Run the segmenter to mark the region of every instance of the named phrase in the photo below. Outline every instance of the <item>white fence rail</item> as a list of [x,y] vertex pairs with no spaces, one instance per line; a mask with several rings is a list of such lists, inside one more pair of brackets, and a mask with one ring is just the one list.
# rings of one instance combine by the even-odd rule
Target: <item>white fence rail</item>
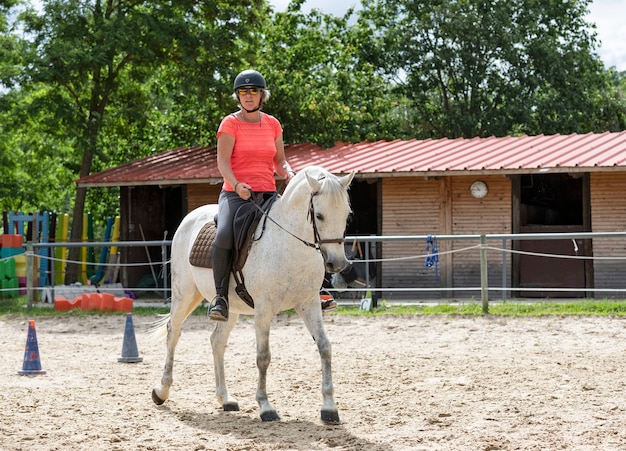
[[[546,287],[522,288],[507,286],[507,275],[510,269],[507,264],[507,253],[517,253],[549,258],[569,258],[595,260],[626,260],[626,255],[596,256],[571,256],[555,254],[530,253],[512,249],[507,245],[513,241],[534,240],[572,240],[583,239],[591,240],[612,238],[622,239],[626,238],[626,232],[575,232],[569,233],[486,234],[454,235],[371,236],[347,236],[345,242],[374,243],[381,243],[397,241],[408,242],[424,242],[435,237],[439,241],[468,241],[468,249],[477,249],[480,268],[480,285],[471,287],[374,287],[369,279],[369,265],[406,259],[427,259],[441,256],[445,253],[427,253],[408,257],[386,256],[382,259],[370,258],[369,246],[365,246],[364,258],[360,262],[366,265],[366,288],[345,289],[345,291],[362,291],[366,289],[374,293],[389,292],[405,293],[412,292],[479,292],[484,312],[488,312],[489,292],[500,291],[505,299],[507,294],[513,291],[570,292],[590,291],[596,293],[626,293],[626,288],[554,288]],[[161,251],[161,260],[142,263],[115,264],[121,266],[140,266],[149,267],[153,275],[158,269],[164,286],[145,289],[134,287],[124,287],[131,291],[148,291],[161,293],[164,303],[167,303],[171,289],[168,285],[169,260],[171,240],[159,240],[157,241],[137,241],[62,243],[27,243],[26,257],[27,261],[27,284],[26,288],[29,305],[31,305],[37,291],[45,288],[36,286],[35,259],[59,260],[52,257],[43,256],[37,251],[43,248],[69,247],[84,247],[97,248],[114,246],[121,247],[137,247],[146,248],[159,247]],[[499,284],[490,286],[488,275],[488,266],[487,251],[499,251],[502,255],[502,276]],[[70,262],[66,260],[65,263],[85,264],[109,267],[111,263]],[[52,294],[54,292],[54,264],[49,264]],[[498,241],[502,243],[502,247],[489,246],[488,242]]]

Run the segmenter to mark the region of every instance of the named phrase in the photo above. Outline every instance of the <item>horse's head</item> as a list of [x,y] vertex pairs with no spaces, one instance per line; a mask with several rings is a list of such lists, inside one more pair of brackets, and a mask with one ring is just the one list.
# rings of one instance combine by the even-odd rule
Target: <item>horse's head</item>
[[354,172],[342,177],[338,177],[320,168],[305,168],[306,179],[311,189],[309,213],[313,228],[315,241],[318,245],[324,260],[326,272],[333,273],[339,272],[349,264],[344,249],[344,244],[345,231],[348,217],[351,211],[347,189],[354,176]]

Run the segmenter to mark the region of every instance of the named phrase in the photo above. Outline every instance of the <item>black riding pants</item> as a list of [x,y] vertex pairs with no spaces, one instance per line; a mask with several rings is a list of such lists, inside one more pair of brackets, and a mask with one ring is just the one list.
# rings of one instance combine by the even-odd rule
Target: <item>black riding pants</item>
[[[243,200],[237,193],[223,190],[220,193],[218,203],[218,213],[217,230],[214,244],[224,249],[232,249],[234,246],[234,240],[233,223],[235,215],[240,207],[244,204],[251,201],[249,200]],[[255,193],[258,194],[265,194],[263,193]]]

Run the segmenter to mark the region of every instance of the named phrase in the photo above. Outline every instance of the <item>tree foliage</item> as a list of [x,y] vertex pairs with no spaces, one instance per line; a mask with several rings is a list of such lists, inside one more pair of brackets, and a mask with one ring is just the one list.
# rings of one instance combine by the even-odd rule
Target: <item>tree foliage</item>
[[343,17],[337,17],[314,10],[307,14],[301,13],[299,2],[294,2],[285,13],[276,13],[264,28],[263,40],[257,57],[260,69],[271,82],[273,100],[268,103],[266,110],[276,115],[284,124],[286,142],[311,142],[324,146],[331,146],[337,141],[358,141],[392,137],[394,132],[381,121],[391,104],[383,78],[374,73],[370,65],[359,60],[358,43],[349,25],[351,10]]
[[513,133],[566,133],[596,131],[605,125],[593,122],[596,105],[595,98],[603,89],[607,80],[600,60],[593,52],[596,42],[584,20],[590,0],[509,0],[503,1],[461,0],[412,1],[402,0],[365,0],[364,12],[359,21],[363,37],[369,34],[373,39],[365,40],[364,57],[374,62],[380,71],[391,77],[404,78],[398,86],[413,103],[412,115],[415,135],[423,137],[502,136]]
[[433,0],[363,0],[361,8],[338,18],[315,10],[302,12],[303,0],[293,0],[286,12],[273,12],[265,0],[224,1],[40,0],[40,11],[21,0],[0,0],[0,179],[0,199],[4,209],[73,211],[72,239],[77,239],[84,209],[112,215],[118,207],[115,190],[85,192],[75,188],[75,178],[154,153],[181,146],[215,144],[215,132],[222,116],[237,107],[231,97],[233,77],[241,70],[255,67],[266,76],[273,96],[263,108],[283,122],[286,142],[311,142],[328,147],[337,141],[356,142],[365,140],[524,134],[618,131],[626,129],[625,75],[612,69],[606,70],[595,53],[597,44],[594,32],[584,20],[590,0]]
[[30,92],[14,91],[0,99],[0,131],[3,138],[0,142],[0,207],[4,210],[22,211],[27,212],[46,210],[68,212],[72,207],[74,197],[73,182],[76,176],[76,166],[73,160],[72,140],[66,139],[61,130],[50,129],[46,133],[44,124],[53,122],[53,114],[47,109],[34,107],[40,104],[39,99],[46,96],[44,87]]
[[[174,67],[174,72],[185,70],[184,82],[192,75],[203,76],[206,87],[230,54],[236,54],[238,44],[258,15],[256,7],[264,4],[255,0],[233,4],[223,1],[197,2],[193,0],[182,0],[175,2],[120,0],[48,0],[43,2],[43,14],[30,10],[22,15],[24,30],[33,37],[21,85],[44,85],[50,88],[42,102],[51,111],[69,139],[75,141],[75,161],[81,161],[76,175],[80,177],[90,174],[95,156],[105,160],[108,149],[103,147],[108,130],[121,129],[126,121],[141,130],[145,124],[145,111],[150,111],[153,105],[145,87],[149,84],[155,72]],[[85,188],[77,188],[70,239],[79,241],[86,195]],[[190,89],[192,93],[207,93],[196,80],[196,90]]]

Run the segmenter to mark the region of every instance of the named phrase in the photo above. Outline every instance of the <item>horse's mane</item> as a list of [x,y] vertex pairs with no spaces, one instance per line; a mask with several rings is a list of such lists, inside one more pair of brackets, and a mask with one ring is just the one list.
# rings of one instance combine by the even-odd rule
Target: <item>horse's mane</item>
[[288,198],[302,183],[309,187],[306,175],[307,174],[321,183],[320,193],[328,196],[332,205],[339,206],[349,201],[349,196],[338,178],[323,168],[316,166],[307,166],[294,177],[285,190],[283,197]]

